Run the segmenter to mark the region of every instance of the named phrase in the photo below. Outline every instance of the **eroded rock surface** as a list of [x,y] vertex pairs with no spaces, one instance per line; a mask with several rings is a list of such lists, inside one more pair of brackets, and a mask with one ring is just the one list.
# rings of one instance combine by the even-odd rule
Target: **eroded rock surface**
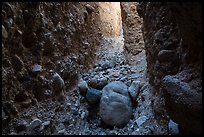
[[[163,96],[165,100],[167,111],[170,117],[181,125],[182,129],[182,134],[202,134],[201,118],[202,100],[201,95],[202,97],[202,69],[202,50],[201,52],[202,46],[201,32],[202,24],[201,26],[202,6],[198,3],[180,3],[172,2],[160,3],[142,2],[137,9],[139,14],[143,19],[143,35],[144,39],[147,58],[148,72],[149,81],[157,93],[154,93],[158,96]],[[155,111],[157,111],[156,104],[155,106]]]

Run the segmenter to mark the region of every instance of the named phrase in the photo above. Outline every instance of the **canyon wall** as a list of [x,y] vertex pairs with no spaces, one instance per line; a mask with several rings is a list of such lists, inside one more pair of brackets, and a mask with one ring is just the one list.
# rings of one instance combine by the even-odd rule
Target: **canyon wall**
[[121,35],[122,26],[121,28],[121,14],[120,3],[118,2],[98,2],[98,7],[100,20],[100,24],[99,24],[101,32],[102,32],[104,36],[108,37],[112,37],[119,36]]
[[143,49],[144,51],[144,42],[142,34],[142,28],[141,30],[142,24],[142,20],[140,16],[138,15],[137,11],[137,7],[138,3],[136,2],[121,2],[121,8],[122,24],[123,28],[124,44],[124,52],[126,56],[126,59],[129,63],[133,61],[129,60],[131,59],[131,57],[136,55],[142,51]]
[[170,117],[179,124],[181,125],[181,132],[184,134],[202,134],[202,71],[202,8],[201,3],[171,3],[141,2],[137,10],[139,14],[143,19],[143,35],[147,59],[149,81],[154,88],[155,95],[162,95],[165,99],[165,106]]
[[2,6],[2,87],[2,101],[3,107],[2,116],[5,111],[6,117],[3,118],[4,122],[17,115],[21,107],[28,107],[30,104],[35,103],[35,100],[41,100],[48,96],[51,89],[51,76],[56,72],[60,75],[65,82],[67,92],[70,92],[77,84],[79,77],[79,73],[82,73],[91,68],[95,61],[96,57],[95,53],[100,40],[101,35],[96,22],[99,21],[98,10],[95,3],[77,2],[26,2],[22,3],[12,2],[4,2]]

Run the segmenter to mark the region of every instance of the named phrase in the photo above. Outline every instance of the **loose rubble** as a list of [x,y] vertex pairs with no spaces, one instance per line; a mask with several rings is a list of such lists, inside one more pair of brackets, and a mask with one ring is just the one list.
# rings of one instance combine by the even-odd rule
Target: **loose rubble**
[[[49,96],[46,100],[38,102],[29,110],[26,107],[21,113],[27,118],[36,113],[38,117],[29,122],[31,124],[23,124],[20,129],[22,135],[27,128],[34,130],[31,132],[27,132],[27,134],[42,134],[49,135],[47,134],[62,135],[73,135],[71,134],[80,135],[129,135],[156,134],[167,134],[167,130],[162,130],[163,125],[156,122],[153,113],[151,102],[151,95],[149,94],[148,83],[144,84],[146,71],[146,61],[144,57],[142,60],[137,61],[135,66],[131,66],[119,61],[115,67],[109,67],[105,69],[99,69],[101,61],[99,59],[94,68],[83,74],[77,88],[70,95],[70,92],[64,92],[65,101],[52,100],[52,96]],[[53,93],[64,90],[65,83],[59,74],[56,73],[51,77],[54,90]],[[152,131],[145,125],[149,125],[158,129]],[[132,105],[134,99],[139,104],[136,106]],[[142,56],[145,57],[145,52],[141,52],[138,56]],[[16,132],[11,130],[10,134],[19,134]],[[107,54],[103,52],[100,54]]]

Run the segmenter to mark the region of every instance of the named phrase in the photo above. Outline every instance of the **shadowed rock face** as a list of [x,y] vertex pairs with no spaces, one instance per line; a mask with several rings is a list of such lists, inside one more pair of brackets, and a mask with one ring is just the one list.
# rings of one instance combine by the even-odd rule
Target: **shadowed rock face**
[[[170,116],[176,120],[176,122],[181,123],[179,124],[183,125],[184,130],[188,129],[188,130],[183,132],[189,132],[198,134],[202,132],[202,126],[200,122],[201,120],[202,122],[202,92],[197,92],[190,87],[188,83],[180,81],[178,76],[172,76],[168,75],[163,78],[162,83],[162,90],[164,93],[165,100],[166,102],[166,106]],[[191,126],[194,125],[193,127]]]
[[173,119],[181,125],[183,129],[183,134],[202,134],[201,114],[202,110],[202,76],[201,78],[202,70],[202,38],[202,26],[201,22],[202,16],[202,7],[200,3],[161,3],[141,2],[138,8],[138,13],[143,19],[143,35],[145,43],[146,52],[147,56],[148,70],[148,74],[150,79],[150,82],[159,94],[163,94],[165,99],[167,111],[171,118]]
[[[50,72],[57,72],[65,82],[66,89],[70,90],[78,83],[78,74],[87,70],[95,63],[95,54],[100,38],[98,27],[96,22],[99,20],[95,3],[66,2],[27,2],[23,3],[13,2],[4,2],[2,6],[2,82],[3,86],[2,91],[2,99],[3,107],[6,102],[10,102],[14,99],[16,95],[23,95],[25,91],[28,92],[28,98],[38,97],[36,99],[42,99],[45,90],[50,90],[52,76]],[[39,65],[41,69],[40,73],[34,73],[32,70],[35,64]],[[8,115],[11,115],[10,108],[5,108]],[[92,12],[88,11],[87,7],[92,8]]]
[[198,2],[192,2],[182,3],[178,4],[174,2],[169,2],[167,4],[171,12],[174,19],[177,23],[179,27],[179,30],[183,40],[183,42],[182,46],[183,52],[188,52],[188,54],[186,58],[186,61],[189,63],[193,63],[198,61],[202,61],[202,17],[202,4]]

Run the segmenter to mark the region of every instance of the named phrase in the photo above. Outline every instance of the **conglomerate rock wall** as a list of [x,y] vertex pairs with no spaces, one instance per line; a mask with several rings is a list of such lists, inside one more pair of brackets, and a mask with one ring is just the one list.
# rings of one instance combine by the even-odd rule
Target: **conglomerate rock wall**
[[165,97],[165,103],[169,116],[181,126],[184,134],[202,134],[202,75],[202,34],[202,5],[199,3],[184,3],[148,2],[141,2],[137,10],[139,14],[143,19],[143,26],[142,28],[147,58],[148,73],[149,81],[156,91],[155,95],[159,94]]
[[[124,52],[127,54],[133,55],[137,55],[139,53],[143,50],[144,50],[144,41],[143,39],[141,27],[142,27],[142,20],[140,16],[139,16],[137,12],[137,8],[138,2],[121,2],[121,8],[122,24],[123,28],[124,44]],[[130,56],[127,56],[127,61],[129,57]]]
[[2,98],[3,110],[8,117],[7,120],[17,115],[21,108],[22,107],[26,107],[35,102],[34,99],[42,100],[51,89],[51,76],[56,72],[60,75],[65,82],[67,93],[76,86],[79,78],[78,74],[82,73],[91,68],[95,61],[95,53],[100,40],[100,33],[96,22],[99,21],[98,12],[95,3],[79,2],[4,2],[2,5],[2,87]]

